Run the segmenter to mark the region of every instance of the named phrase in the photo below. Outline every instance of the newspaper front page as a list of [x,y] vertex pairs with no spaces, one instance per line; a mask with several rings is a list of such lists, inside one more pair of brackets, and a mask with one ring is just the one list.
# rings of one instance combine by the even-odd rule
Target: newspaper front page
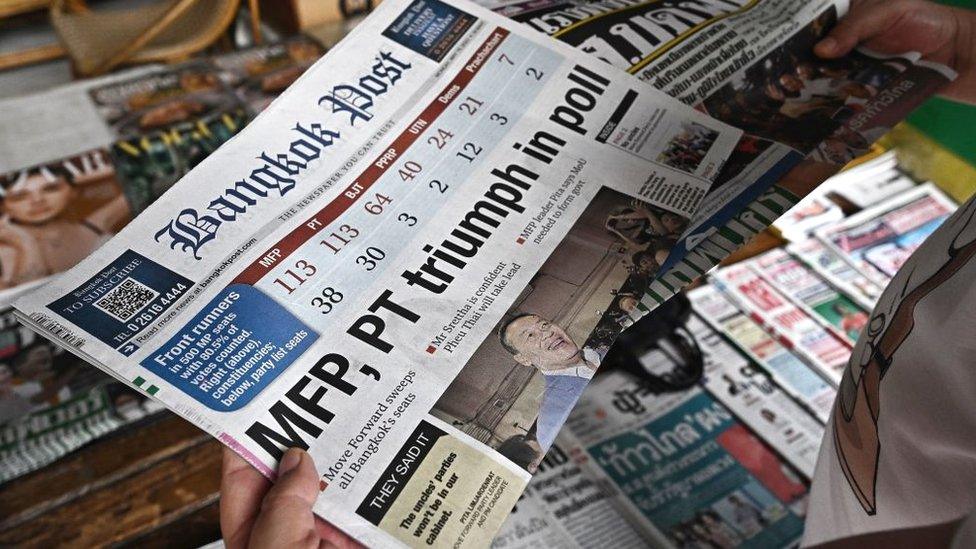
[[597,378],[579,402],[568,423],[594,470],[623,496],[617,499],[626,514],[651,531],[650,546],[765,547],[786,547],[797,542],[802,532],[808,485],[804,478],[712,396],[697,386],[677,393],[654,394],[641,385],[640,381],[618,371]]
[[837,391],[800,359],[763,330],[761,326],[741,311],[720,291],[711,285],[704,285],[688,292],[688,296],[700,316],[715,330],[725,335],[768,374],[778,386],[800,402],[822,424],[827,424]]
[[748,262],[749,267],[775,288],[788,297],[811,317],[819,321],[821,325],[843,339],[853,347],[858,337],[867,324],[869,311],[860,307],[851,299],[831,286],[826,281],[782,249],[774,249],[753,259]]
[[861,50],[842,60],[824,61],[813,54],[812,47],[847,10],[847,1],[763,0],[704,0],[677,2],[666,0],[609,1],[537,0],[478,0],[488,7],[635,75],[671,95],[747,132],[663,269],[674,267],[688,252],[721,228],[777,181],[801,196],[867,148],[872,142],[955,75],[950,69],[921,60],[916,53],[894,57]]
[[[509,449],[516,431],[537,455],[543,454],[636,301],[611,303],[622,287],[647,268],[638,253],[653,236],[682,231],[742,133],[564,45],[468,3],[419,0],[386,2],[247,127],[199,165],[116,237],[71,271],[17,303],[25,321],[214,434],[270,477],[285,447],[308,447],[323,477],[316,511],[367,544],[485,545],[492,537],[531,475]],[[478,402],[487,384],[510,397],[503,415],[458,418],[458,402]],[[572,290],[562,327],[541,313],[524,310],[527,296]],[[561,280],[542,269],[549,259],[580,268]],[[482,381],[468,388],[456,384],[462,378]],[[607,244],[590,244],[597,233]]]
[[712,280],[737,306],[756,320],[771,334],[778,338],[783,345],[791,349],[833,386],[837,387],[853,348],[845,339],[828,330],[819,322],[780,292],[746,265],[737,264],[715,271]]
[[956,204],[931,183],[927,183],[862,211],[834,225],[817,230],[816,236],[824,245],[878,286],[885,287],[897,271],[925,239],[941,225],[956,209]]

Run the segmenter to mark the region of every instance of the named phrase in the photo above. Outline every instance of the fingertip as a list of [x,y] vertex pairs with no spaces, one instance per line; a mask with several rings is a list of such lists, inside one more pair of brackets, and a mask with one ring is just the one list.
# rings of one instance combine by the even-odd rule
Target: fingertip
[[816,44],[813,51],[819,56],[824,57],[829,57],[836,56],[840,46],[839,42],[834,38],[828,36]]
[[280,476],[286,475],[286,474],[300,466],[306,454],[304,451],[299,448],[290,448],[284,455],[279,463],[278,472]]

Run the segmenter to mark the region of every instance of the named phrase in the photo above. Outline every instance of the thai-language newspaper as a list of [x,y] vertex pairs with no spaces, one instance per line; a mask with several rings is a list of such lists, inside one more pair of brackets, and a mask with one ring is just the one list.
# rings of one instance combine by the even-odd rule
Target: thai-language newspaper
[[776,182],[800,196],[859,154],[926,97],[955,76],[952,70],[919,59],[915,54],[893,57],[861,50],[840,61],[819,59],[811,48],[848,9],[847,0],[697,0],[693,1],[645,0],[576,1],[572,0],[477,0],[484,5],[626,71],[677,98],[746,131],[702,207],[684,233],[664,268],[674,267],[690,251],[723,227]]

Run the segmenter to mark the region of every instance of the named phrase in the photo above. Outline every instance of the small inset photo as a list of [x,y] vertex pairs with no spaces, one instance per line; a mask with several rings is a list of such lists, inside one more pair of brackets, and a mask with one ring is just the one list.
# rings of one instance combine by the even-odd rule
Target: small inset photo
[[694,174],[719,136],[717,131],[697,123],[691,122],[681,123],[681,130],[671,138],[666,147],[659,155],[656,160],[660,163],[684,172]]

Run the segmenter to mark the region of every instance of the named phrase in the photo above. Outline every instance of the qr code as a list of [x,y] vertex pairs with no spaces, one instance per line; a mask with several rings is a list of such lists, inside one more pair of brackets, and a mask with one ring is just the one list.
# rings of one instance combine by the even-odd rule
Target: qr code
[[129,277],[96,302],[95,307],[122,322],[126,322],[157,297],[159,293]]

